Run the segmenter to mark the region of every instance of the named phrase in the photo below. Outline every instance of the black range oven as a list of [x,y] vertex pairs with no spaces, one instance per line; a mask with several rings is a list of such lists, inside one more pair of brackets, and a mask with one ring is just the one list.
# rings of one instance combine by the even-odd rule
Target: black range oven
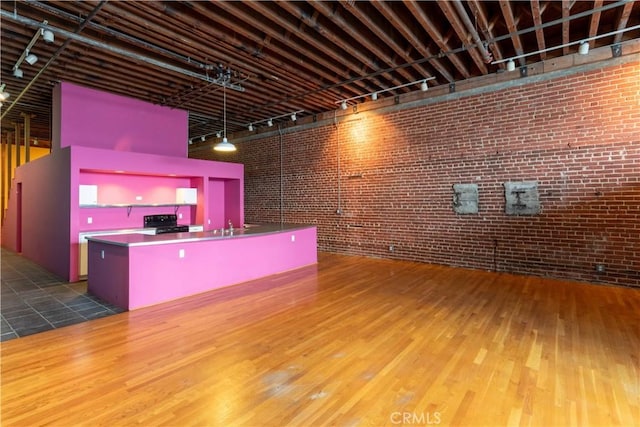
[[148,215],[143,217],[144,223],[144,228],[155,228],[155,234],[175,233],[182,232],[189,232],[189,225],[177,225],[177,215],[173,214],[159,214],[157,215]]

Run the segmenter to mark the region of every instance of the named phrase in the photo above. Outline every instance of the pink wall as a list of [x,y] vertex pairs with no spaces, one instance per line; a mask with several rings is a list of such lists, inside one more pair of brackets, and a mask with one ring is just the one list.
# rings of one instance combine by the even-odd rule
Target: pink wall
[[69,146],[81,146],[121,151],[145,153],[182,157],[187,157],[188,123],[188,112],[148,103],[142,101],[74,85],[63,81],[53,90],[53,148],[57,149]]
[[[18,167],[15,172],[15,178],[11,188],[6,220],[2,228],[2,245],[14,251],[21,251],[25,257],[39,264],[60,277],[67,277],[69,272],[70,192],[70,150],[61,150]],[[21,198],[16,192],[21,189]]]

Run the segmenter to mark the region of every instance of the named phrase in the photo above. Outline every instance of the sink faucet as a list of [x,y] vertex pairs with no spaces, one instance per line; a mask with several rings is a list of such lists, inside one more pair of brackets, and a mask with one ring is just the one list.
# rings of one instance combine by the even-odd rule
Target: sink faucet
[[228,220],[229,232],[231,232],[232,233],[234,229],[233,230],[233,225],[231,220]]

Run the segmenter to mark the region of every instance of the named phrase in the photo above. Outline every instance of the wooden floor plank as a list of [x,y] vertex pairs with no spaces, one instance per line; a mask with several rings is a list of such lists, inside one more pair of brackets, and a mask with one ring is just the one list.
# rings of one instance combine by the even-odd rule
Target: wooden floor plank
[[0,343],[2,344],[2,426],[63,425],[219,425],[256,426],[487,425],[586,425],[627,426],[640,425],[640,290],[452,268],[408,262],[352,257],[321,253],[318,265],[164,304]]

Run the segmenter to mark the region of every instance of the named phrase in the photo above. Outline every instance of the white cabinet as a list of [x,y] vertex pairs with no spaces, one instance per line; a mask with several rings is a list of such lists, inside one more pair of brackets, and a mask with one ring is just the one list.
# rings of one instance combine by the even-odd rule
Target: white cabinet
[[195,205],[197,204],[197,188],[176,188],[176,204],[180,204]]
[[98,201],[98,185],[79,185],[79,206],[86,205],[97,205]]

